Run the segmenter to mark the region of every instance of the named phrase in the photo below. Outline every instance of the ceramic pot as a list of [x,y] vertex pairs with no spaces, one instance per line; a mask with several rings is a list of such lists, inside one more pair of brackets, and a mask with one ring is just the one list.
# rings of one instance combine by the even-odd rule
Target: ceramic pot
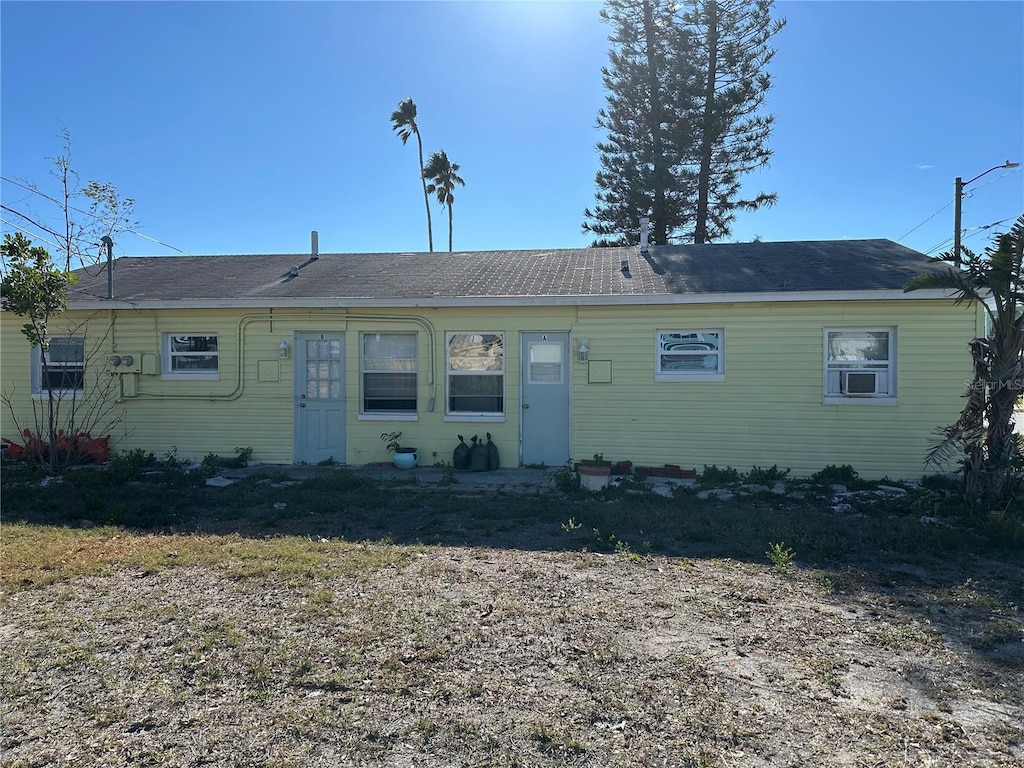
[[396,468],[401,469],[411,469],[416,466],[418,458],[415,448],[399,448],[393,455],[393,463]]

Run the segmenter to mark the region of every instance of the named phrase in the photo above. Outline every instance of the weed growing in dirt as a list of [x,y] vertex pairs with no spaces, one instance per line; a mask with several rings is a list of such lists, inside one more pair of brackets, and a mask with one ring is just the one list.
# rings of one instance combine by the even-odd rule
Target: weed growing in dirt
[[794,564],[795,552],[786,546],[782,541],[777,543],[771,543],[766,553],[767,556],[776,570],[782,573],[788,572],[792,569]]
[[548,475],[557,491],[571,495],[580,492],[580,478],[574,470],[571,462],[549,472]]

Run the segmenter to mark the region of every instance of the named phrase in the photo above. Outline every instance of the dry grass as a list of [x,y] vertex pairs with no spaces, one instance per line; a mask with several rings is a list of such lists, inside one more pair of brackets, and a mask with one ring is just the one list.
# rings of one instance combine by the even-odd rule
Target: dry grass
[[[750,768],[762,766],[1015,766],[1024,762],[1024,645],[1021,641],[1024,569],[1015,553],[971,554],[953,532],[884,510],[847,517],[753,499],[730,505],[695,505],[690,497],[464,498],[446,492],[380,487],[342,477],[278,490],[255,482],[225,494],[179,481],[122,492],[94,478],[51,494],[25,487],[6,509],[35,510],[36,520],[3,524],[3,617],[0,668],[0,762],[5,768],[53,766],[655,766]],[[121,516],[135,514],[124,498],[138,498],[142,513],[179,524],[161,530],[71,526],[86,506],[95,519],[104,520],[97,486]],[[770,543],[784,541],[797,552],[792,567],[779,571],[765,554]]]

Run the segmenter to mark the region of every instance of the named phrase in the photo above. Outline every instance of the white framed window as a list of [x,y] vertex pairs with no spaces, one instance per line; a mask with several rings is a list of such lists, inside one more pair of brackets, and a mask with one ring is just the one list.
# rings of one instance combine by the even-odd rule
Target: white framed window
[[34,396],[48,397],[51,390],[59,397],[78,397],[85,393],[85,354],[83,337],[58,337],[48,339],[48,347],[45,352],[39,347],[32,348],[32,392]]
[[362,414],[389,415],[414,415],[417,411],[418,338],[416,333],[363,333],[362,338],[362,393],[361,410]]
[[664,330],[656,330],[655,369],[655,381],[724,381],[724,328],[712,329]]
[[201,333],[163,333],[162,338],[163,378],[200,379],[217,379],[219,371],[219,342],[217,334]]
[[447,415],[470,417],[504,417],[504,334],[491,332],[469,333],[447,333],[446,341],[447,391]]
[[851,403],[896,404],[896,341],[897,335],[895,327],[852,327],[848,328],[826,328],[824,332],[824,357],[825,361],[824,394],[826,403]]

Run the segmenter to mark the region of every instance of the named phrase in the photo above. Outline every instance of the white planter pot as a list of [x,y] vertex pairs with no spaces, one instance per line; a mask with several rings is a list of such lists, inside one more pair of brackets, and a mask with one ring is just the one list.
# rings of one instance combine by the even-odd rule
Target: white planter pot
[[418,458],[418,454],[413,450],[409,451],[396,451],[393,455],[393,463],[396,468],[401,469],[411,469],[416,467]]

